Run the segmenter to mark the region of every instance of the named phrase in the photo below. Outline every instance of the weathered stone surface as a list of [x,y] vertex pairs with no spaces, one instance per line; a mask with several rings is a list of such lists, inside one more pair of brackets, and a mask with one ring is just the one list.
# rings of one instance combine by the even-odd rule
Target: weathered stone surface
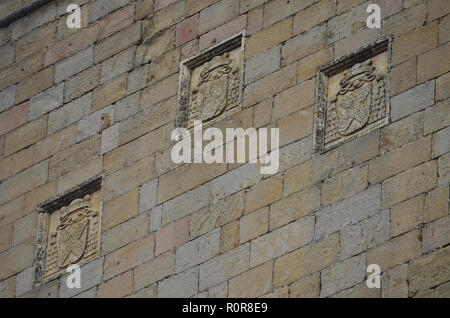
[[363,281],[366,273],[366,262],[365,255],[362,254],[346,260],[342,262],[336,263],[322,271],[321,276],[321,297],[326,297],[335,293],[338,291],[351,287]]
[[347,224],[360,221],[368,217],[377,213],[381,208],[381,185],[376,185],[347,199],[322,209],[316,213],[317,220],[315,227],[315,240],[322,238],[328,235],[343,228]]
[[179,1],[160,10],[159,10],[149,17],[144,20],[143,27],[143,39],[146,40],[150,38],[156,34],[160,31],[170,26],[175,24],[180,21],[185,17],[185,1]]
[[273,72],[280,68],[281,56],[281,47],[278,45],[268,50],[258,54],[251,58],[246,61],[245,68],[245,83],[248,84]]
[[137,216],[138,212],[139,193],[136,188],[124,194],[109,202],[105,203],[103,217],[102,226],[103,230],[107,230],[133,217]]
[[412,168],[384,181],[382,185],[383,189],[382,202],[383,207],[388,207],[421,193],[431,189],[437,184],[437,165],[436,161],[430,161],[419,166]]
[[414,142],[408,144],[402,147],[386,153],[382,156],[370,161],[369,166],[369,182],[373,184],[399,173],[403,171],[416,166],[431,159],[431,138],[422,138]]
[[256,210],[268,205],[278,200],[282,197],[282,193],[283,181],[281,176],[276,176],[260,182],[251,187],[250,190],[246,193],[245,204],[245,213],[249,213]]
[[450,113],[448,110],[450,106],[449,102],[444,102],[436,104],[435,106],[427,108],[424,115],[424,134],[426,135],[433,132],[437,131],[450,125]]
[[102,63],[101,77],[100,82],[103,84],[124,73],[130,71],[133,67],[133,63],[136,52],[136,48],[137,47],[133,46],[128,49],[114,56],[107,60]]
[[148,235],[139,240],[109,254],[105,257],[103,278],[108,279],[125,272],[153,258],[154,255],[155,235]]
[[190,297],[198,293],[198,289],[199,275],[199,271],[198,266],[182,273],[172,276],[162,281],[158,285],[158,297],[163,298],[185,298]]
[[433,134],[432,156],[435,158],[440,156],[450,151],[450,127],[441,130]]
[[435,81],[429,81],[421,85],[415,87],[405,92],[395,96],[391,100],[391,117],[392,121],[396,121],[405,117],[413,113],[424,109],[434,104]]
[[271,259],[276,258],[295,249],[302,247],[312,241],[314,226],[314,216],[307,216],[293,223],[289,224],[274,231],[259,237],[251,241],[252,246],[250,260],[251,267],[259,265]]
[[409,296],[414,296],[419,291],[423,291],[434,286],[447,282],[450,278],[450,269],[448,265],[450,257],[450,247],[445,247],[429,254],[422,256],[411,262],[408,267]]
[[3,280],[12,276],[24,270],[32,265],[34,260],[34,240],[32,239],[8,250],[0,254],[0,279]]
[[269,228],[269,210],[267,207],[256,211],[252,213],[241,218],[239,224],[239,243],[243,243],[248,241],[261,235],[267,232]]
[[435,220],[447,215],[449,210],[449,204],[448,200],[449,194],[449,186],[441,186],[427,193],[425,200],[424,211],[424,222],[427,223],[431,221]]
[[343,259],[356,255],[370,248],[377,246],[381,244],[390,238],[389,216],[389,212],[388,210],[382,211],[358,223],[345,226],[340,233],[340,258]]
[[151,157],[146,157],[140,160],[131,166],[127,167],[116,172],[106,177],[104,183],[104,200],[108,201],[118,196],[127,192],[132,189],[137,187],[147,182],[153,178],[154,170],[154,156],[149,156]]
[[157,256],[163,253],[179,246],[187,242],[189,238],[189,216],[185,217],[185,218],[178,220],[163,227],[156,232],[155,255]]
[[0,201],[2,204],[43,184],[47,182],[48,178],[48,173],[49,161],[44,161],[33,166],[0,184]]
[[237,221],[233,221],[221,227],[221,235],[220,252],[223,253],[228,251],[238,246],[239,242],[239,222]]
[[363,165],[348,170],[331,178],[326,180],[323,184],[322,189],[322,204],[325,206],[332,204],[347,198],[366,189],[368,185],[368,165]]
[[97,298],[122,298],[130,294],[133,290],[133,271],[129,271],[119,276],[117,276],[106,282],[99,285],[97,293]]
[[205,263],[200,265],[199,276],[199,286],[200,290],[217,285],[218,284],[249,269],[249,256],[250,244],[246,243],[226,253],[216,257]]
[[[404,263],[418,257],[421,253],[422,246],[420,230],[415,230],[393,239],[378,247],[376,247],[367,251],[367,264],[378,264],[381,268],[382,272],[396,265]],[[402,250],[402,253],[397,252]]]
[[15,129],[28,122],[29,103],[26,102],[16,106],[4,112],[0,113],[0,135],[3,135]]
[[61,298],[68,298],[72,297],[89,289],[99,284],[102,280],[104,259],[100,258],[84,265],[80,268],[82,274],[81,277],[81,289],[69,289],[65,283],[67,280],[70,273],[62,276],[61,280],[64,283],[60,284],[60,288],[59,293]]
[[424,198],[423,194],[418,196],[410,199],[392,207],[391,210],[391,235],[394,237],[409,231],[415,228],[424,222]]
[[423,130],[424,112],[419,112],[411,115],[390,125],[386,126],[381,129],[380,149],[382,153],[383,152],[390,151],[394,149],[402,146],[419,138],[423,135]]
[[271,230],[278,228],[293,221],[303,217],[319,209],[320,205],[320,196],[321,190],[319,186],[313,186],[307,188],[271,205],[270,210],[270,222],[269,226]]
[[285,44],[282,49],[282,65],[286,65],[291,63],[297,60],[323,48],[325,45],[325,35],[326,31],[325,26],[318,26],[311,29],[306,32],[295,37],[289,40]]
[[339,236],[337,233],[327,237],[327,238],[284,255],[277,259],[274,265],[274,287],[282,286],[298,280],[311,274],[327,267],[337,261],[339,252]]
[[13,106],[14,104],[15,98],[16,86],[11,86],[7,88],[0,91],[0,111],[3,111]]
[[107,15],[117,9],[125,5],[130,1],[127,0],[95,0],[91,5],[90,15],[90,19],[89,22],[93,22]]
[[35,119],[42,115],[51,111],[63,104],[63,98],[64,84],[62,83],[34,97],[30,101],[30,108],[29,117],[30,121]]
[[55,66],[55,82],[58,83],[92,66],[93,64],[94,52],[93,47],[90,47],[78,53],[59,62]]
[[316,298],[320,296],[320,273],[318,272],[311,275],[298,280],[290,285],[289,292],[289,298],[312,298],[316,297]]
[[33,276],[33,267],[31,267],[23,271],[16,276],[16,284],[15,289],[16,293],[15,294],[16,296],[20,296],[32,290]]
[[433,222],[426,224],[423,230],[423,252],[425,253],[434,249],[447,245],[450,241],[450,218],[448,215],[447,217],[441,218]]
[[292,26],[293,18],[287,18],[269,27],[254,34],[247,40],[246,47],[246,59],[248,59],[259,53],[264,51],[290,38],[292,31]]
[[218,254],[220,246],[220,228],[210,232],[177,248],[176,255],[176,272],[180,272],[187,269],[202,263],[207,260],[212,258]]
[[51,66],[31,76],[26,78],[17,84],[16,89],[15,102],[19,103],[28,99],[43,91],[48,89],[52,87],[54,83],[54,78],[55,70],[54,66]]
[[260,266],[250,270],[231,279],[229,283],[229,292],[228,296],[233,298],[250,297],[258,297],[270,291],[272,286],[272,276],[273,262],[268,262]]
[[50,135],[61,129],[62,129],[72,124],[89,115],[91,109],[92,95],[93,94],[89,93],[65,105],[54,111],[49,114],[48,123],[48,134]]
[[382,282],[381,280],[382,288],[382,298],[407,298],[408,296],[407,268],[407,264],[403,264],[390,269],[382,274]]
[[144,214],[129,220],[125,222],[102,233],[102,239],[101,254],[104,255],[111,253],[111,252],[140,239],[145,236],[148,232],[149,225],[149,220],[148,215]]
[[148,262],[138,266],[134,271],[134,289],[139,290],[165,278],[173,273],[175,269],[175,253],[168,252],[164,254],[159,256]]

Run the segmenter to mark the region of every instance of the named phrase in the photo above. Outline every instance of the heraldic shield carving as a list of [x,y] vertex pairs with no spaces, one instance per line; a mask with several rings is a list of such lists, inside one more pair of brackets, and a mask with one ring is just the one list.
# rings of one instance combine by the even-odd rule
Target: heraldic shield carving
[[200,54],[181,63],[180,72],[180,85],[178,97],[178,101],[177,126],[192,128],[194,125],[194,121],[200,120],[205,126],[211,124],[239,110],[242,97],[243,85],[243,47],[244,39],[243,34],[240,34]]
[[[360,62],[363,51],[359,56],[351,57],[343,62],[330,66],[331,76],[326,74],[327,69],[319,73],[319,83],[316,109],[315,134],[316,151],[324,151],[330,149],[351,137],[367,133],[388,123],[389,106],[388,89],[388,52],[386,51],[371,56]],[[338,67],[342,67],[341,71]]]
[[69,194],[71,198],[65,198],[65,201],[70,203],[60,207],[50,213],[45,213],[45,207],[39,217],[39,231],[37,241],[37,245],[35,269],[35,283],[43,282],[55,277],[64,272],[67,267],[72,264],[80,265],[94,259],[99,256],[101,199],[100,190],[89,194],[83,194],[81,198],[72,199],[76,196]]

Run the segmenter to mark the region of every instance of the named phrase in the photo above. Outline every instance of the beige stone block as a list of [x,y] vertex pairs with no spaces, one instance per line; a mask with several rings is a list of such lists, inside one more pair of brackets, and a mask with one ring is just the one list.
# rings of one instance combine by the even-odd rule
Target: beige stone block
[[159,177],[158,204],[168,200],[214,178],[226,172],[226,165],[222,164],[186,164]]
[[246,53],[245,58],[248,59],[252,57],[261,52],[263,52],[268,49],[290,38],[292,33],[293,18],[289,17],[281,21],[250,36],[246,43]]
[[282,197],[283,179],[281,175],[278,175],[265,180],[258,183],[251,187],[249,191],[246,193],[245,202],[245,214],[252,212],[270,204],[278,200]]
[[398,148],[379,157],[369,162],[369,182],[373,184],[383,180],[408,169],[416,166],[431,159],[431,138],[425,137],[408,144],[400,148]]
[[421,230],[416,230],[407,233],[401,236],[397,237],[378,247],[376,247],[367,251],[367,264],[376,264],[380,265],[382,272],[396,265],[405,263],[421,255],[422,248],[421,235]]
[[339,252],[339,235],[337,233],[331,235],[327,238],[287,254],[275,260],[274,269],[274,287],[282,286],[298,280],[311,274],[327,267],[337,261]]
[[71,55],[79,50],[85,49],[91,45],[96,41],[97,37],[98,29],[98,25],[94,25],[74,34],[67,38],[50,44],[46,50],[44,60],[44,67],[55,63],[61,60],[66,57]]
[[424,223],[424,198],[423,194],[413,198],[396,205],[391,208],[391,236],[394,237],[414,229],[423,223]]
[[270,222],[269,226],[270,230],[275,229],[312,213],[319,209],[321,202],[321,191],[320,186],[311,186],[289,196],[271,205],[270,210]]
[[93,95],[92,106],[91,113],[95,112],[105,107],[126,96],[127,88],[127,75],[123,75],[115,79],[94,90]]
[[239,222],[239,243],[243,243],[255,238],[264,234],[268,231],[269,227],[269,208],[265,207],[241,218]]
[[408,298],[407,265],[405,264],[394,267],[387,271],[382,274],[382,298]]
[[34,239],[32,239],[27,241],[0,254],[0,279],[3,280],[12,276],[33,265],[34,257]]
[[293,33],[294,35],[302,33],[323,22],[334,16],[336,8],[336,3],[332,0],[324,0],[318,2],[299,12],[295,14],[294,18],[293,29]]
[[157,256],[165,252],[175,248],[185,243],[189,240],[189,216],[185,217],[185,218],[178,220],[163,227],[156,232],[156,240],[155,255]]
[[252,246],[250,260],[252,267],[262,264],[271,259],[279,257],[282,255],[301,247],[311,242],[313,237],[314,225],[314,216],[308,216],[303,218],[255,239],[250,242]]
[[148,234],[149,226],[149,216],[146,214],[142,214],[135,218],[126,221],[113,228],[103,232],[102,237],[101,254],[104,255],[108,254],[113,251],[140,239]]
[[173,273],[175,269],[175,254],[171,252],[167,252],[135,268],[134,273],[134,289],[139,290],[165,278]]
[[430,251],[441,247],[447,245],[450,241],[450,217],[446,216],[430,223],[428,223],[424,226],[422,236],[423,234],[423,252],[425,253]]
[[152,259],[154,255],[155,235],[152,234],[145,237],[105,256],[104,273],[104,279],[108,279],[125,272]]
[[103,215],[102,226],[103,232],[138,215],[138,210],[139,192],[137,188],[136,188],[120,196],[115,199],[105,203],[103,210]]
[[417,65],[417,80],[419,84],[433,78],[437,77],[449,71],[450,69],[450,61],[446,58],[450,53],[450,43],[448,43],[422,54],[418,56]]
[[322,189],[322,204],[325,206],[335,203],[351,196],[366,189],[368,185],[368,165],[363,165],[350,169],[339,174],[331,178],[326,180],[323,184]]
[[250,244],[247,243],[214,258],[205,263],[200,265],[199,274],[199,289],[202,290],[209,288],[240,274],[248,270],[249,268],[249,254]]
[[122,298],[130,294],[133,290],[133,271],[129,271],[119,276],[117,276],[106,282],[99,285],[97,293],[97,298]]
[[449,199],[448,201],[449,193],[449,186],[441,186],[427,193],[425,200],[424,211],[424,222],[427,223],[431,221],[435,220],[447,215],[449,210]]
[[289,298],[318,298],[320,294],[320,273],[318,272],[311,275],[298,280],[290,285],[289,290]]
[[154,175],[154,156],[150,156],[142,159],[137,162],[131,166],[126,167],[112,174],[107,176],[104,181],[104,201],[106,202],[127,192],[153,179]]
[[239,243],[239,222],[237,221],[233,221],[223,226],[221,230],[221,237],[220,252],[226,252],[236,247]]
[[95,46],[94,59],[94,63],[98,63],[124,50],[133,45],[138,43],[142,39],[141,34],[142,22],[138,20],[138,22],[134,24],[107,38]]
[[384,181],[382,185],[382,207],[388,207],[433,188],[437,182],[437,165],[436,161],[430,161],[419,166],[412,168]]
[[415,296],[419,291],[423,291],[443,283],[449,281],[450,277],[449,263],[450,257],[450,246],[438,250],[418,258],[409,263],[408,268],[409,296]]
[[312,135],[313,125],[314,110],[314,106],[310,106],[310,107],[302,109],[299,111],[278,120],[277,126],[280,130],[280,145],[281,147],[293,142],[304,138],[308,136]]
[[46,136],[47,122],[47,116],[44,116],[27,124],[22,126],[6,135],[5,139],[4,148],[4,156],[7,156],[24,148],[38,141]]
[[233,278],[229,282],[229,291],[228,296],[232,298],[249,298],[258,297],[269,292],[272,288],[272,277],[273,263],[274,262],[270,261],[266,263],[250,270]]

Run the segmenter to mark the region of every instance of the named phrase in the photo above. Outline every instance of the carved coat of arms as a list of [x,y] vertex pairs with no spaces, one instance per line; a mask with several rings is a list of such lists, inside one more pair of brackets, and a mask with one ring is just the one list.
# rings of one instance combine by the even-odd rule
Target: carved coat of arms
[[226,109],[231,107],[238,102],[240,83],[240,75],[239,68],[227,52],[220,56],[216,56],[210,61],[204,64],[203,69],[200,73],[198,84],[192,88],[191,95],[191,99],[190,116],[189,121],[197,120],[208,121],[220,116]]
[[73,200],[70,205],[60,209],[59,222],[54,232],[49,233],[49,238],[46,261],[45,277],[53,276],[71,264],[75,264],[96,254],[98,245],[98,221],[99,213],[93,210],[90,201],[90,195],[86,195],[84,198]]
[[386,110],[385,100],[384,75],[376,72],[376,68],[372,64],[371,59],[365,62],[356,64],[349,70],[344,73],[344,77],[340,82],[339,90],[337,94],[331,98],[327,113],[327,123],[326,128],[325,143],[338,139],[343,136],[347,136],[384,117]]

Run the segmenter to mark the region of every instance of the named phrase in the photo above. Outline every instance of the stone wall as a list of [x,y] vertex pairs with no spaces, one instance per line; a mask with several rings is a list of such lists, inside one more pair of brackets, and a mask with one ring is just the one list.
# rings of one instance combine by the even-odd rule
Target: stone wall
[[[450,227],[449,204],[450,162],[450,2],[445,0],[136,0],[56,0],[0,29],[0,297],[444,297],[450,297]],[[280,169],[276,175],[261,175],[255,164],[174,164],[170,156],[173,143],[169,137],[176,126],[180,62],[245,30],[243,97],[240,110],[216,123],[221,127],[280,127]],[[389,65],[390,123],[374,128],[325,152],[314,151],[314,123],[318,69],[382,39],[392,39]],[[39,284],[35,283],[36,243],[40,221],[38,208],[78,188],[94,177],[102,177],[101,245],[96,259],[82,265],[82,289],[67,289],[65,274]],[[72,2],[81,5],[82,29],[69,29],[66,24],[66,6]],[[382,12],[382,29],[368,29],[366,7],[373,2],[380,4]],[[381,266],[381,288],[369,289],[366,285],[368,264]]]

